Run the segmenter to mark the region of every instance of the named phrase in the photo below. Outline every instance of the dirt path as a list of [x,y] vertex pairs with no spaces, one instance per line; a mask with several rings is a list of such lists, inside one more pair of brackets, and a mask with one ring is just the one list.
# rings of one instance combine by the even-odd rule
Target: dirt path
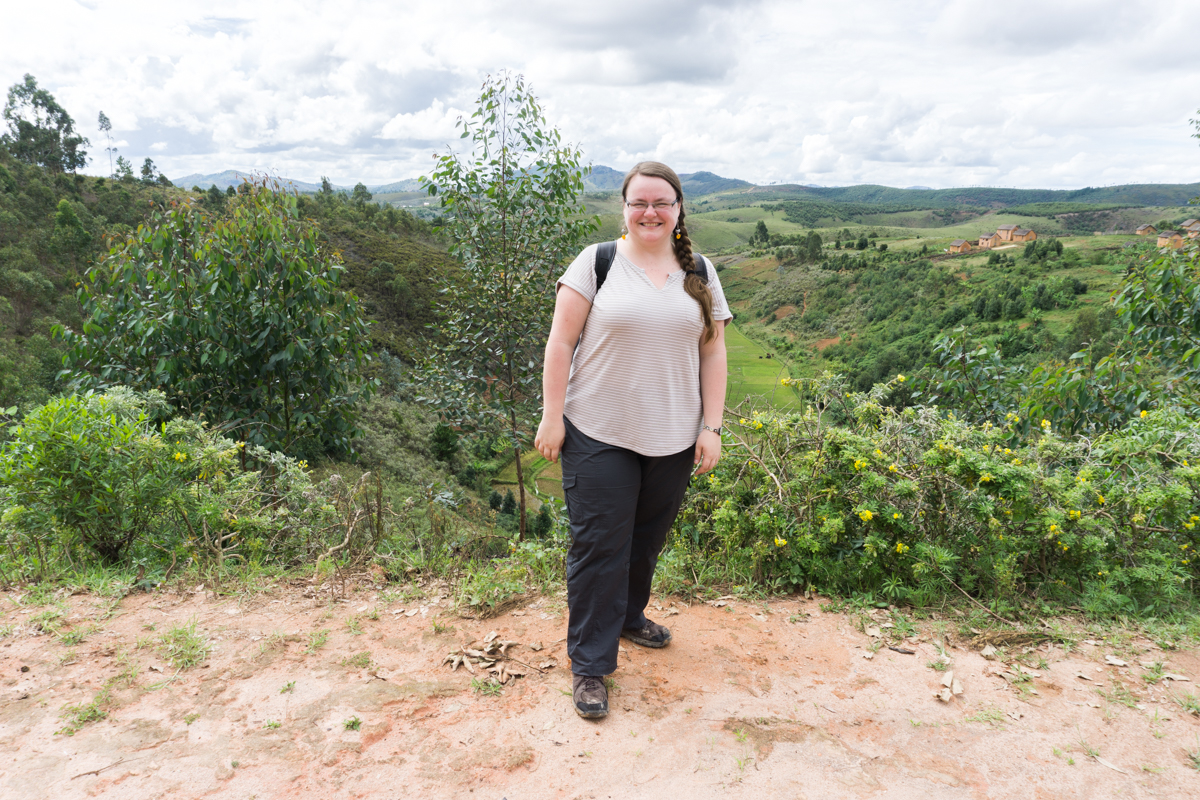
[[[946,704],[933,696],[941,686],[936,640],[957,630],[953,623],[931,623],[917,635],[898,642],[916,654],[873,648],[874,633],[889,634],[885,612],[870,621],[822,612],[817,600],[783,599],[760,605],[731,600],[721,607],[657,600],[652,616],[674,629],[674,643],[660,652],[624,644],[609,718],[598,723],[581,720],[570,710],[563,600],[546,597],[489,622],[459,619],[439,600],[404,600],[368,590],[335,604],[289,590],[238,601],[196,593],[131,595],[106,616],[107,600],[86,594],[68,598],[59,636],[36,633],[33,622],[50,607],[21,605],[18,593],[1,596],[0,796],[7,798],[402,798],[762,798],[1195,797],[1200,779],[1186,752],[1200,748],[1200,722],[1169,697],[1200,693],[1191,681],[1145,682],[1141,662],[1161,662],[1178,677],[1200,678],[1196,651],[1163,652],[1146,640],[1082,644],[1073,653],[1047,643],[1025,656],[1030,678],[963,645],[946,651],[964,692]],[[556,663],[542,675],[532,668],[494,697],[472,690],[472,674],[438,665],[449,651],[492,633],[520,643],[508,652],[528,664]],[[204,665],[176,674],[152,642],[191,619],[214,646]],[[108,716],[62,735],[64,705],[90,703],[109,684]],[[87,636],[71,648],[60,637],[71,630]],[[1107,666],[1105,656],[1116,656],[1129,666]]]

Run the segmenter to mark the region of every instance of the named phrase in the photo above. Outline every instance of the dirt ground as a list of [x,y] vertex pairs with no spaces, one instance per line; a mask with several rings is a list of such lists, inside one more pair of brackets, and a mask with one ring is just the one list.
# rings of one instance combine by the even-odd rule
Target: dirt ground
[[[885,610],[870,618],[822,612],[818,599],[786,598],[758,604],[731,599],[700,605],[656,597],[649,616],[672,627],[675,641],[664,650],[648,650],[624,641],[607,720],[580,720],[571,708],[563,599],[543,596],[491,620],[462,619],[442,596],[417,599],[366,588],[338,603],[291,587],[230,600],[196,587],[188,593],[133,594],[116,603],[87,593],[60,599],[63,617],[37,630],[51,605],[29,605],[18,591],[0,595],[0,796],[17,800],[86,798],[508,798],[780,798],[1197,797],[1200,777],[1187,752],[1200,749],[1200,720],[1175,700],[1199,693],[1200,658],[1195,650],[1164,651],[1137,637],[1004,647],[990,659],[958,636],[960,624],[924,622],[916,634],[901,638]],[[442,659],[465,645],[480,649],[493,631],[495,642],[512,641],[504,668],[524,672],[495,694],[478,690],[484,667],[451,669]],[[201,665],[177,672],[159,646],[159,637],[191,621],[213,648]],[[940,641],[962,691],[947,702],[933,696],[942,688]],[[66,707],[93,703],[107,716],[64,732],[75,717]],[[885,640],[914,654],[888,649]]]

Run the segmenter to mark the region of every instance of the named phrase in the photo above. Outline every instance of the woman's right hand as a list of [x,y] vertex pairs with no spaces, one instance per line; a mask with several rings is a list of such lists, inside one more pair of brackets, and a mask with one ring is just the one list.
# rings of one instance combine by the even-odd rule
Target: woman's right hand
[[560,415],[556,421],[543,417],[534,440],[535,447],[542,456],[551,462],[557,462],[560,454],[565,437],[565,425]]

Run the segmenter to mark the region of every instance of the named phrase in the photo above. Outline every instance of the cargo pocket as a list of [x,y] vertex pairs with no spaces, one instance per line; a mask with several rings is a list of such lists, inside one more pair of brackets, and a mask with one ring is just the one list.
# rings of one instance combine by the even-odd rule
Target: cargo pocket
[[568,520],[571,520],[571,512],[569,495],[576,485],[576,475],[571,475],[563,474],[562,484],[564,500],[564,504],[566,509]]

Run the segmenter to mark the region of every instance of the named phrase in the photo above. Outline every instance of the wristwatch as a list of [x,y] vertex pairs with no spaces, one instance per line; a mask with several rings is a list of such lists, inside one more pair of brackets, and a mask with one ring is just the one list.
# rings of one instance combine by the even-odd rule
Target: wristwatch
[[702,423],[702,429],[713,432],[720,436],[723,431],[723,426],[719,426],[715,428],[711,427],[704,423]]

